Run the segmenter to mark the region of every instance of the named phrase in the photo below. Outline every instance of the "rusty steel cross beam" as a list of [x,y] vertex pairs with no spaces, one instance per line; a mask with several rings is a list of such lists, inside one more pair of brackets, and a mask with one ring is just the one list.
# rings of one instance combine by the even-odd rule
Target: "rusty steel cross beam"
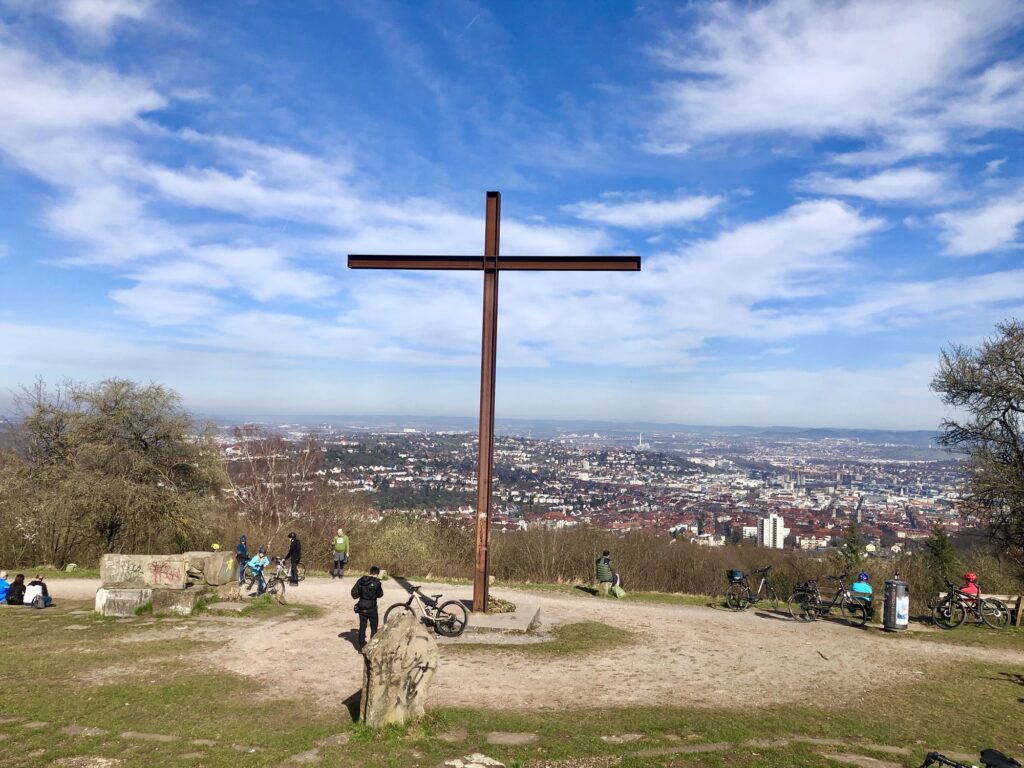
[[484,272],[482,349],[481,366],[479,448],[476,519],[476,551],[473,600],[473,612],[487,612],[489,584],[490,505],[492,492],[498,296],[498,271],[640,271],[641,263],[640,256],[600,256],[578,257],[554,256],[513,256],[499,257],[500,229],[500,192],[489,191],[486,198],[485,243],[483,256],[410,255],[348,255],[348,267],[355,269],[475,270]]

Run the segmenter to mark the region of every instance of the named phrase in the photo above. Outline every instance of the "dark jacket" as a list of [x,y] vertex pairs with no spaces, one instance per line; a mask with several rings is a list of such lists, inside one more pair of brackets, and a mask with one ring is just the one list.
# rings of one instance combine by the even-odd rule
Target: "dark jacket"
[[247,550],[247,543],[243,542],[239,542],[236,548],[236,560],[243,561],[247,562],[249,558]]
[[301,544],[298,538],[294,538],[290,540],[289,549],[285,559],[293,563],[297,563],[301,561]]
[[377,612],[377,599],[383,597],[383,591],[381,583],[377,577],[369,575],[364,575],[352,586],[351,597],[357,600],[354,612],[362,614],[372,614]]
[[7,593],[6,602],[11,605],[20,605],[24,604],[24,596],[26,589],[26,587],[23,580],[20,582],[16,581],[12,583]]

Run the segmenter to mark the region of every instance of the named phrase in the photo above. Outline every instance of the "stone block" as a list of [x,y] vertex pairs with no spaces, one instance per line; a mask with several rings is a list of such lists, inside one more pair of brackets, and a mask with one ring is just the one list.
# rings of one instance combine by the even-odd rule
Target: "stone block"
[[234,553],[219,551],[191,551],[183,554],[186,561],[186,570],[189,580],[195,583],[204,583],[211,586],[220,586],[236,580],[238,576],[237,563]]
[[153,611],[154,615],[171,615],[190,616],[197,606],[200,599],[209,595],[208,590],[193,587],[188,589],[153,589],[152,594]]
[[433,637],[411,612],[392,615],[378,634],[371,639],[364,649],[364,672],[360,711],[360,721],[372,728],[380,728],[390,723],[400,724],[422,716],[430,684],[437,668],[439,656],[438,644]]
[[237,581],[221,585],[215,588],[215,593],[219,599],[229,601],[238,601],[241,599],[240,594],[240,586]]
[[184,589],[187,582],[187,563],[184,555],[132,555],[106,554],[101,559],[100,569],[102,582],[105,587]]
[[151,602],[153,597],[153,590],[146,588],[112,588],[102,587],[97,590],[95,601],[95,611],[103,616],[118,617],[134,617],[138,609]]

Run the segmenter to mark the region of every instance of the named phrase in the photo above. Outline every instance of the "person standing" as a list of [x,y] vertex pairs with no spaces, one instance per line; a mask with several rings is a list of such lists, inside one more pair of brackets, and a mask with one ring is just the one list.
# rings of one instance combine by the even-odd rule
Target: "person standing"
[[249,559],[247,548],[247,539],[245,535],[240,536],[235,555],[238,566],[238,581],[241,586],[244,582],[244,578],[245,568]]
[[290,542],[289,549],[285,559],[290,562],[290,568],[289,583],[294,586],[299,584],[298,571],[298,566],[301,560],[301,544],[295,532],[291,532],[287,535]]
[[357,600],[354,610],[359,616],[359,627],[357,641],[357,650],[362,651],[367,642],[366,631],[368,625],[371,639],[377,632],[379,622],[377,600],[383,596],[383,590],[379,577],[380,569],[376,566],[371,566],[368,574],[361,577],[354,585],[351,591],[351,597]]
[[333,557],[332,578],[342,578],[344,575],[344,570],[349,560],[349,550],[350,546],[349,537],[345,535],[343,529],[339,528],[336,536],[333,540]]
[[604,550],[601,556],[596,560],[595,567],[595,576],[601,596],[607,597],[615,577],[611,562],[609,550]]

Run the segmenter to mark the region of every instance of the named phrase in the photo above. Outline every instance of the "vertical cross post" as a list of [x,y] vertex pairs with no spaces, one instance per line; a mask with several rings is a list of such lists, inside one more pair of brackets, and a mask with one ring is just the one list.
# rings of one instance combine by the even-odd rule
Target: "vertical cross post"
[[489,585],[490,507],[492,493],[497,332],[498,310],[498,262],[500,242],[500,192],[492,191],[487,193],[483,269],[484,273],[480,405],[478,474],[477,480],[476,539],[473,603],[473,612],[487,612]]

